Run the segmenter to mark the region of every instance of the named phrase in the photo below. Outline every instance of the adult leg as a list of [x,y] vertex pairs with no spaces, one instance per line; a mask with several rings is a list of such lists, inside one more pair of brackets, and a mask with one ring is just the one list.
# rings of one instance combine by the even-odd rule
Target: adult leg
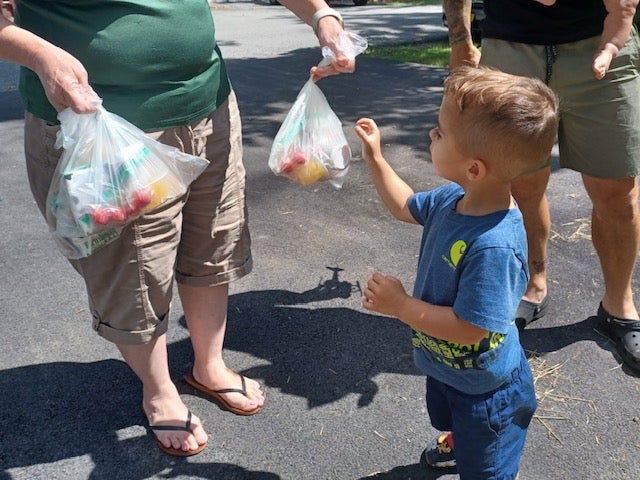
[[[512,192],[522,212],[527,235],[529,260],[530,280],[515,315],[516,324],[520,330],[532,322],[545,316],[548,300],[547,293],[547,246],[551,225],[548,203],[545,194],[551,168],[546,168],[521,177],[512,182]],[[530,45],[488,38],[483,40],[481,64],[513,74],[544,79],[548,72],[548,53],[543,45]]]
[[632,278],[640,246],[640,215],[638,182],[636,178],[622,179],[601,179],[582,174],[583,182],[593,205],[592,218],[592,241],[599,258],[602,270],[605,289],[601,305],[609,314],[619,318],[632,320],[640,318],[633,299]]
[[[143,386],[143,409],[151,426],[183,426],[188,415],[188,410],[182,401],[174,384],[170,377],[168,366],[166,338],[166,333],[146,344],[133,345],[123,344],[116,344],[125,360],[142,382]],[[186,451],[195,449],[207,442],[207,436],[198,418],[193,416],[191,421],[192,425],[192,433],[181,431],[168,431],[160,430],[154,432],[163,445]]]
[[545,191],[550,177],[550,168],[545,168],[534,173],[519,177],[512,183],[512,193],[522,213],[526,230],[528,246],[528,261],[530,273],[530,279],[523,297],[527,301],[535,303],[541,303],[547,295],[547,244],[549,239],[551,227],[551,221],[548,202]]
[[[194,351],[194,360],[193,375],[195,380],[212,390],[232,388],[238,388],[241,383],[237,373],[227,367],[224,361],[222,352],[227,320],[228,294],[228,284],[204,287],[179,284],[178,288],[183,308],[187,322]],[[264,394],[259,383],[251,379],[246,379],[246,395],[233,392],[224,394],[227,402],[234,407],[248,412],[263,404],[265,399]]]

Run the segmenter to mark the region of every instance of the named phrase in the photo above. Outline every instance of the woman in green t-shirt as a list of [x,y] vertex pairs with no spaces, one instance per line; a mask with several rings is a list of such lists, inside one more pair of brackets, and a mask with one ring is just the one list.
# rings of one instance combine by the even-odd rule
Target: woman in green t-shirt
[[[173,281],[177,283],[194,350],[194,367],[185,377],[190,384],[237,415],[253,415],[261,409],[265,398],[259,383],[228,369],[222,357],[228,298],[228,283],[249,273],[252,263],[245,199],[240,120],[237,106],[215,38],[215,29],[207,0],[186,0],[182,2],[93,0],[18,0],[14,21],[0,14],[0,58],[21,65],[20,90],[27,113],[25,121],[25,151],[30,185],[37,204],[44,215],[48,189],[61,152],[53,146],[59,127],[56,113],[69,108],[80,114],[95,112],[100,98],[104,107],[132,122],[158,140],[209,160],[209,167],[191,185],[189,194],[140,217],[122,230],[119,238],[90,256],[70,261],[86,282],[95,331],[117,346],[124,358],[143,383],[143,407],[160,448],[171,455],[188,456],[204,450],[208,439],[200,420],[183,403],[169,374],[166,335]],[[324,67],[312,67],[311,72],[316,79],[354,70],[356,64],[336,48],[339,33],[343,30],[341,15],[321,0],[281,0],[283,4],[315,30],[320,44],[335,51],[338,59]]]

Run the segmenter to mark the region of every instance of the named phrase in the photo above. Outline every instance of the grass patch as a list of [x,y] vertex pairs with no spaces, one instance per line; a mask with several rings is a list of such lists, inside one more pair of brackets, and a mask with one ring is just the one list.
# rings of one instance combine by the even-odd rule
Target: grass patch
[[409,62],[441,67],[448,67],[450,56],[450,48],[447,42],[423,42],[417,43],[383,46],[371,46],[365,51],[365,55],[373,57],[391,60],[399,62]]
[[392,6],[415,6],[436,5],[441,5],[443,0],[398,0],[396,1],[390,1],[385,3]]

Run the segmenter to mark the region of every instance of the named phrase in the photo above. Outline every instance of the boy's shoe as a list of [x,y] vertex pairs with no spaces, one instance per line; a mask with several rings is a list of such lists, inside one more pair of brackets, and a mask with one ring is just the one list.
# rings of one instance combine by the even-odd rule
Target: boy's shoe
[[422,456],[424,461],[430,466],[443,468],[456,466],[456,461],[452,444],[452,432],[442,434],[433,440],[433,442],[423,452]]

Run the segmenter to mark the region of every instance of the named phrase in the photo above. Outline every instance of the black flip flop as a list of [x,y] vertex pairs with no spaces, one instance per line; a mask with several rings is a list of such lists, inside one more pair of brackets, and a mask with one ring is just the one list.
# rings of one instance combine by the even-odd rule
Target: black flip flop
[[[177,449],[172,447],[167,447],[156,437],[156,442],[161,450],[166,453],[173,456],[184,457],[196,455],[204,450],[207,444],[199,445],[196,449],[188,450]],[[160,425],[155,426],[149,425],[149,428],[153,431],[184,431],[192,433],[191,422],[192,414],[190,410],[189,412],[184,426]]]

